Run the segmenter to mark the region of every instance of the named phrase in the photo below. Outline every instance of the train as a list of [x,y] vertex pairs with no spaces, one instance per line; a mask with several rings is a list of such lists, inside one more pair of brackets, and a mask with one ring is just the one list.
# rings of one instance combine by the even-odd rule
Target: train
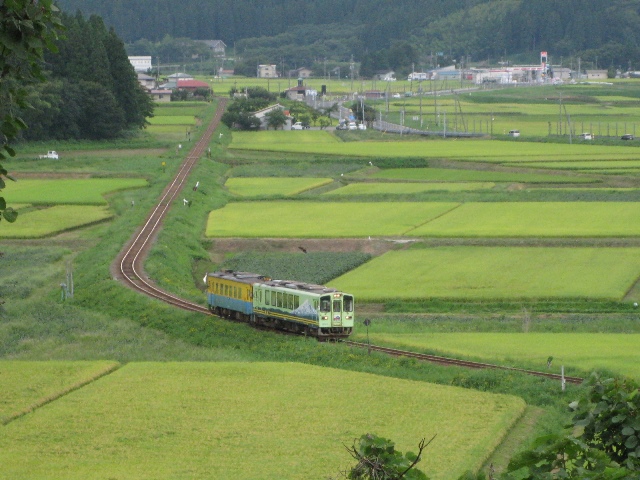
[[285,280],[275,280],[267,276],[253,273],[225,270],[206,274],[205,278],[208,309],[217,316],[248,323],[254,326],[266,327],[314,337],[321,341],[331,341],[347,338],[352,332],[355,320],[355,303],[354,296],[330,287],[297,281]]

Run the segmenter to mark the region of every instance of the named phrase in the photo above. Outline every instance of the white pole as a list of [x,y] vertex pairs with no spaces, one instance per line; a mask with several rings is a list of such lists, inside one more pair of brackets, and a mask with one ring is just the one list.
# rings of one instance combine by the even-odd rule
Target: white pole
[[566,382],[564,374],[564,366],[561,366],[561,388],[563,392],[565,391],[566,387]]

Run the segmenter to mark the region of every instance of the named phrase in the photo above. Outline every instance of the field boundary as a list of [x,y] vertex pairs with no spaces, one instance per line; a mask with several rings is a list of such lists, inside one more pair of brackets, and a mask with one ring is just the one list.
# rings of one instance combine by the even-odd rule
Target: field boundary
[[405,236],[409,234],[409,232],[413,231],[421,227],[442,217],[446,215],[459,208],[465,204],[465,202],[457,202],[458,204],[446,211],[432,218],[428,219],[424,222],[409,229],[400,234],[401,236]]
[[60,391],[42,398],[22,410],[15,412],[0,420],[0,424],[5,426],[14,421],[33,412],[38,409],[61,398],[66,395],[82,388],[114,372],[123,366],[118,363],[114,363],[90,377],[74,384]]

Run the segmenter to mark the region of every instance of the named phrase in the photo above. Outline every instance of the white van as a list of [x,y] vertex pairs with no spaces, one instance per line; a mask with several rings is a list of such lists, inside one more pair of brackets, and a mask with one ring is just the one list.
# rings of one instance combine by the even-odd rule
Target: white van
[[509,131],[509,136],[514,137],[519,137],[520,135],[520,134],[519,130],[513,130]]
[[580,136],[581,139],[586,140],[591,140],[593,139],[593,135],[590,133],[582,133]]

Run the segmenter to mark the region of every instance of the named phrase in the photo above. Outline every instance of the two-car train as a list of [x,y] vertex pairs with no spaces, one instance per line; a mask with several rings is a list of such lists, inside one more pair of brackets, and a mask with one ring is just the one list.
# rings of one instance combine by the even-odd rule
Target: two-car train
[[333,340],[347,337],[352,333],[355,317],[354,296],[329,287],[296,281],[276,280],[258,274],[226,270],[207,274],[205,281],[207,285],[207,302],[210,310],[216,315],[266,327],[314,336],[319,340]]

